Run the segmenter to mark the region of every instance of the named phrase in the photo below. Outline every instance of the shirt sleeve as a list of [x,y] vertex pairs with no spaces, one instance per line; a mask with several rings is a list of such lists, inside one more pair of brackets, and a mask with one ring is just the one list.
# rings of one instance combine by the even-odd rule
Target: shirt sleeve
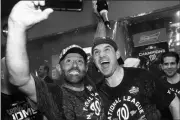
[[[60,103],[62,102],[60,96],[61,96],[61,92],[60,89],[58,89],[56,85],[46,83],[37,77],[33,76],[33,77],[35,81],[36,88],[37,104],[38,109],[43,113],[47,115],[49,115],[49,117],[54,116],[52,117],[58,118],[62,117],[62,111],[60,109],[62,104]],[[58,104],[57,102],[58,100]]]
[[44,112],[44,109],[48,103],[46,102],[48,102],[47,99],[48,93],[49,95],[47,84],[43,81],[37,77],[33,76],[33,77],[35,81],[36,90],[37,102],[37,106],[40,111],[41,109],[41,112]]

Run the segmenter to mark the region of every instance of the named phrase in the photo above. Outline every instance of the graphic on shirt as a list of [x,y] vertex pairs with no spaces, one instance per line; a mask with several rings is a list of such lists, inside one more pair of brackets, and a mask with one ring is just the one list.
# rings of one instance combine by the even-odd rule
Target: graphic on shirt
[[121,97],[117,97],[112,103],[109,108],[107,116],[108,120],[115,120],[113,119],[120,120],[126,120],[135,119],[142,120],[146,120],[145,113],[140,102],[139,101],[136,97],[136,96],[139,92],[139,87],[135,86],[131,86],[131,87],[128,92],[129,92],[129,95],[125,95]]
[[139,88],[135,86],[132,86],[130,90],[129,91],[130,94],[134,94],[135,95],[139,92]]
[[137,118],[141,120],[146,120],[145,114],[141,104],[135,97],[128,95],[130,96],[124,96],[120,98],[121,97],[116,98],[112,104],[110,105],[107,116],[108,120],[115,120],[113,119],[120,120],[128,120],[133,118]]
[[21,102],[15,103],[10,106],[6,111],[9,116],[12,116],[10,117],[14,120],[24,120],[28,118],[32,120],[33,119],[35,118],[35,114],[37,114],[37,111],[31,108],[29,104],[27,102],[23,101]]
[[96,92],[92,92],[92,87],[91,86],[87,86],[87,88],[90,92],[91,90],[90,96],[85,100],[84,104],[83,111],[85,111],[89,114],[86,115],[86,119],[92,119],[92,116],[99,116],[100,118],[101,112],[101,104],[99,94]]
[[180,90],[176,88],[169,88],[167,93],[170,94],[171,94],[171,92],[175,94],[176,95],[180,95]]

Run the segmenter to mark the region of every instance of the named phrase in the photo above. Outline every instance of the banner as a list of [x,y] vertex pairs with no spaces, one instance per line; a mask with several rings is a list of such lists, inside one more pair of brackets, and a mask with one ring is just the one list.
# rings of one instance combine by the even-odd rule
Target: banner
[[138,47],[134,48],[133,56],[137,57],[139,58],[141,62],[140,61],[140,65],[139,67],[147,69],[153,72],[158,76],[161,74],[159,66],[160,64],[160,60],[161,54],[168,51],[168,43],[166,42],[162,42],[160,43],[159,43],[143,46]]
[[159,55],[160,55],[165,52],[168,51],[168,46],[167,42],[163,42],[161,43],[160,43],[149,45],[139,47],[135,48],[136,53],[135,51],[136,56],[140,57],[144,57],[145,58],[151,62],[152,62],[158,59]]
[[167,42],[168,39],[166,33],[166,29],[164,28],[155,30],[152,31],[144,32],[133,35],[134,48],[135,47],[137,47],[146,45],[158,43],[163,42]]

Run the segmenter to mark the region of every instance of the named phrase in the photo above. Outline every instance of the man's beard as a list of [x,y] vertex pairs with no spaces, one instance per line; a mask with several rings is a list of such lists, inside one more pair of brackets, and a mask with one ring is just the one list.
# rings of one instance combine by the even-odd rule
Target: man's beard
[[44,74],[40,73],[38,73],[38,76],[41,78],[45,77],[44,76]]
[[[75,85],[82,84],[86,73],[85,69],[84,71],[80,71],[77,67],[76,69],[71,69],[65,72],[66,71],[62,70],[62,74],[64,77],[65,82],[68,84]],[[68,74],[71,70],[72,72],[72,70],[76,70],[81,74],[77,75],[72,75]]]

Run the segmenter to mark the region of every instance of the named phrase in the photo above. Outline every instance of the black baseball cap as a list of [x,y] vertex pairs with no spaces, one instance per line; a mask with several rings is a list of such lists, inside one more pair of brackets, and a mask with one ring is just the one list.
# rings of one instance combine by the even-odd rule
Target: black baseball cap
[[[115,50],[116,52],[118,49],[118,47],[114,40],[113,40],[109,37],[102,37],[104,38],[100,37],[98,38],[96,38],[93,43],[92,51],[92,55],[93,55],[93,51],[96,46],[102,44],[108,44],[112,46]],[[124,62],[122,58],[121,57],[117,60],[119,64],[120,65],[124,64]]]
[[62,52],[60,54],[59,59],[60,57],[59,63],[65,58],[67,54],[72,53],[77,53],[81,55],[87,63],[87,55],[83,49],[83,48],[79,46],[74,44],[74,45],[69,46],[62,50]]

